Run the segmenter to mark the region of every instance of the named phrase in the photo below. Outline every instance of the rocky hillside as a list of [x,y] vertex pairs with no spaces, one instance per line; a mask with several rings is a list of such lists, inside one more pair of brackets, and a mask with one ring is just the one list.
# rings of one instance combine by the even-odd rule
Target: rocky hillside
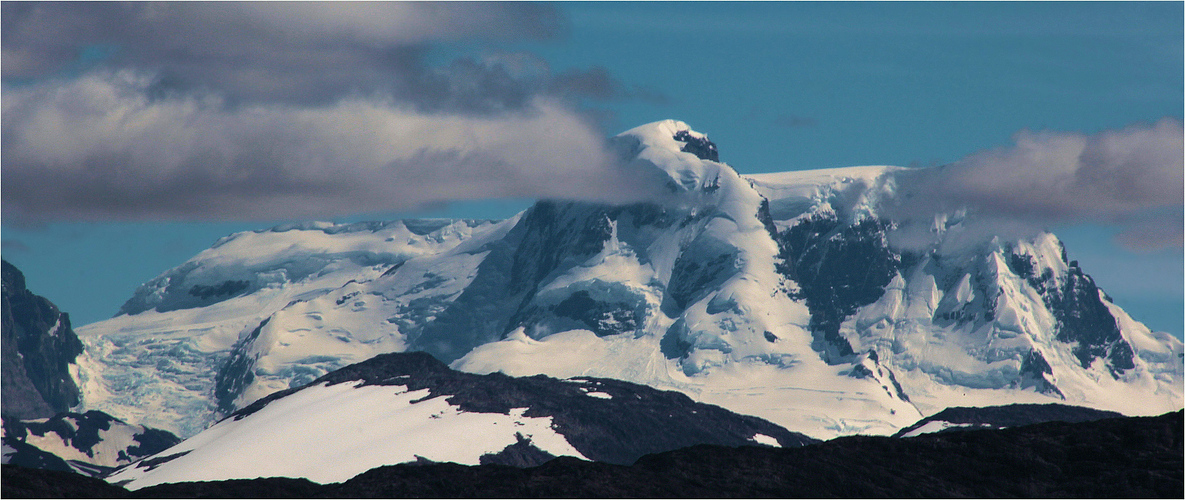
[[0,346],[2,350],[2,399],[1,410],[5,419],[22,419],[48,417],[68,410],[80,402],[80,391],[68,368],[83,351],[83,345],[72,329],[68,314],[61,312],[52,302],[35,294],[26,288],[25,277],[16,267],[6,261],[0,261],[3,286],[2,293],[2,312],[0,318]]

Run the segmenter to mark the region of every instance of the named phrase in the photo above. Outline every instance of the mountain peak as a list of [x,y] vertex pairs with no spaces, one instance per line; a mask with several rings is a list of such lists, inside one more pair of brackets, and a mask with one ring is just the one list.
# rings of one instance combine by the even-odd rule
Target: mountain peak
[[[679,392],[821,438],[850,434],[890,434],[930,413],[952,406],[1063,402],[1135,414],[1159,413],[1181,407],[1181,341],[1158,338],[1108,300],[1088,277],[1067,261],[1053,235],[950,248],[900,248],[889,241],[898,223],[880,210],[902,168],[876,166],[741,176],[728,165],[712,159],[715,144],[683,122],[667,120],[632,128],[613,139],[625,168],[656,177],[661,191],[654,201],[626,206],[543,201],[506,222],[416,227],[390,223],[377,230],[339,231],[320,226],[240,235],[167,273],[136,293],[144,307],[82,331],[91,343],[79,371],[120,391],[87,391],[85,405],[122,416],[151,409],[152,426],[174,425],[182,435],[200,430],[214,417],[209,394],[217,394],[220,415],[383,352],[425,351],[463,372],[621,379]],[[937,221],[928,238],[957,242],[964,214]],[[144,357],[175,352],[195,354],[146,364]],[[144,383],[134,391],[122,390],[132,374]],[[145,402],[144,393],[164,395]]]
[[691,153],[701,160],[708,160],[719,162],[718,150],[716,145],[709,140],[707,135],[694,130],[686,123],[681,121],[668,119],[639,126],[622,133],[617,137],[630,136],[637,138],[641,143],[643,147],[657,147],[667,151]]

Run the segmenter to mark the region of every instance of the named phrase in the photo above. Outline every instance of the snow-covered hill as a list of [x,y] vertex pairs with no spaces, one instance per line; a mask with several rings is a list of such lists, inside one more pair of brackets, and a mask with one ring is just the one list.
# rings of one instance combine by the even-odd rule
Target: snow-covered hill
[[718,407],[696,403],[681,394],[613,380],[593,379],[559,380],[546,377],[515,378],[499,374],[481,376],[454,371],[425,353],[399,353],[382,355],[339,369],[299,389],[285,390],[256,402],[190,439],[113,474],[107,480],[134,489],[169,482],[280,477],[306,478],[319,483],[342,482],[375,467],[403,463],[448,462],[471,465],[493,463],[518,466],[537,466],[559,455],[626,465],[645,455],[702,444],[792,447],[810,444],[813,440],[754,417],[738,415]]
[[[294,307],[337,290],[376,279],[391,267],[420,256],[433,256],[506,224],[486,221],[418,220],[340,225],[312,223],[230,235],[185,263],[142,286],[115,318],[79,328],[86,349],[77,362],[77,378],[85,396],[84,408],[104,410],[128,420],[170,430],[184,436],[194,435],[212,421],[218,408],[219,374],[226,370],[234,347],[278,311]],[[257,387],[271,377],[283,379],[276,389],[303,384],[335,369],[382,352],[403,351],[404,345],[397,326],[389,325],[380,310],[366,316],[365,297],[340,304],[346,309],[321,318],[313,311],[276,337],[268,330],[263,339],[271,341],[268,357],[252,373],[258,373]],[[268,363],[283,364],[289,368],[267,375]],[[263,397],[273,391],[262,389],[245,396]]]
[[128,420],[192,435],[218,418],[276,391],[297,387],[340,367],[386,352],[424,351],[464,372],[613,378],[669,389],[821,439],[856,433],[890,434],[946,407],[1063,402],[1143,416],[1182,408],[1182,343],[1169,335],[1151,332],[1116,306],[1067,255],[1055,235],[967,243],[966,213],[935,214],[931,246],[905,250],[889,243],[897,224],[878,209],[892,197],[903,168],[863,167],[742,176],[718,159],[715,145],[680,121],[663,121],[629,130],[613,139],[629,166],[666,180],[669,195],[652,203],[618,206],[542,201],[506,222],[406,221],[365,225],[310,225],[234,235],[142,287],[116,318],[76,329],[87,348],[77,365],[85,407],[103,410]]
[[30,467],[69,471],[92,476],[100,476],[177,444],[180,440],[170,432],[129,424],[100,411],[90,411],[83,414],[66,412],[47,418],[27,420],[4,419],[3,424],[3,463]]

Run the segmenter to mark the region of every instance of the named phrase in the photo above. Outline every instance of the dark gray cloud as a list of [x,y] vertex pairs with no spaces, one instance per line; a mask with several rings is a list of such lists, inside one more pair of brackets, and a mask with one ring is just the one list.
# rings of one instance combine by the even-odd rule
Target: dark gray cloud
[[556,95],[578,98],[583,97],[603,100],[626,99],[634,99],[646,101],[657,104],[665,104],[669,102],[669,97],[663,93],[654,89],[636,85],[628,86],[614,78],[606,68],[596,66],[586,70],[574,69],[565,71],[558,74],[552,79],[549,85],[549,91]]
[[11,239],[0,240],[0,248],[2,248],[4,252],[27,252],[31,249],[26,244],[19,240]]
[[434,64],[429,56],[438,44],[552,38],[564,32],[564,21],[553,8],[539,3],[425,2],[234,2],[38,3],[4,2],[3,7],[3,205],[6,221],[140,219],[256,219],[334,216],[365,212],[410,209],[455,200],[504,197],[550,197],[613,202],[635,200],[642,191],[620,187],[631,180],[616,164],[583,101],[649,97],[616,80],[602,68],[554,73],[545,60],[531,54],[491,51]]
[[39,3],[9,2],[3,3],[3,78],[43,78],[71,65],[87,48],[100,44],[112,47],[111,64],[150,70],[160,75],[165,83],[183,90],[200,89],[217,91],[232,101],[324,102],[345,94],[383,90],[412,98],[435,83],[438,76],[424,61],[425,48],[436,43],[467,40],[542,39],[553,37],[563,32],[563,20],[553,9],[537,3],[433,2],[56,2]]
[[73,80],[6,89],[0,131],[4,156],[3,208],[6,220],[33,221],[44,219],[272,219],[414,209],[443,201],[503,197],[547,197],[609,202],[634,201],[652,196],[635,172],[620,167],[598,129],[557,99],[536,96],[524,110],[495,116],[420,112],[413,107],[396,105],[388,98],[354,98],[319,107],[274,103],[227,107],[216,94],[194,93],[162,97],[151,95],[152,77],[125,69],[117,72],[94,72]]
[[910,225],[898,237],[903,244],[924,243],[935,224],[935,214],[943,214],[947,221],[961,219],[961,213],[971,214],[961,229],[971,239],[1036,231],[1055,225],[1091,222],[1117,225],[1123,229],[1117,241],[1130,248],[1181,247],[1185,159],[1182,123],[1167,117],[1153,124],[1139,124],[1093,134],[1022,131],[1016,135],[1012,146],[979,152],[947,166],[905,170],[895,176],[896,195],[885,201],[883,210]]
[[440,66],[429,63],[431,48],[447,43],[556,38],[565,32],[565,20],[552,8],[542,3],[480,2],[4,2],[2,19],[3,77],[7,81],[49,78],[75,67],[90,54],[100,54],[105,66],[146,70],[157,76],[157,93],[217,92],[231,105],[261,102],[316,105],[334,102],[344,96],[384,94],[428,112],[487,113],[523,109],[536,94],[595,99],[648,98],[654,94],[627,88],[601,68],[568,71],[555,76],[544,61],[529,54],[500,54],[460,58]]

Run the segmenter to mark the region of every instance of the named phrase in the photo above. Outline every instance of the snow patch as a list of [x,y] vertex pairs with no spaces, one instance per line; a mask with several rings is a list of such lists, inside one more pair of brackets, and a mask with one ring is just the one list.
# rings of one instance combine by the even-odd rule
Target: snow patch
[[775,438],[759,433],[754,435],[751,439],[756,442],[763,445],[774,447],[782,447]]
[[984,427],[987,425],[978,425],[970,423],[955,423],[943,421],[931,421],[924,424],[920,427],[909,432],[900,437],[915,437],[920,435],[939,432],[948,429],[955,428]]

